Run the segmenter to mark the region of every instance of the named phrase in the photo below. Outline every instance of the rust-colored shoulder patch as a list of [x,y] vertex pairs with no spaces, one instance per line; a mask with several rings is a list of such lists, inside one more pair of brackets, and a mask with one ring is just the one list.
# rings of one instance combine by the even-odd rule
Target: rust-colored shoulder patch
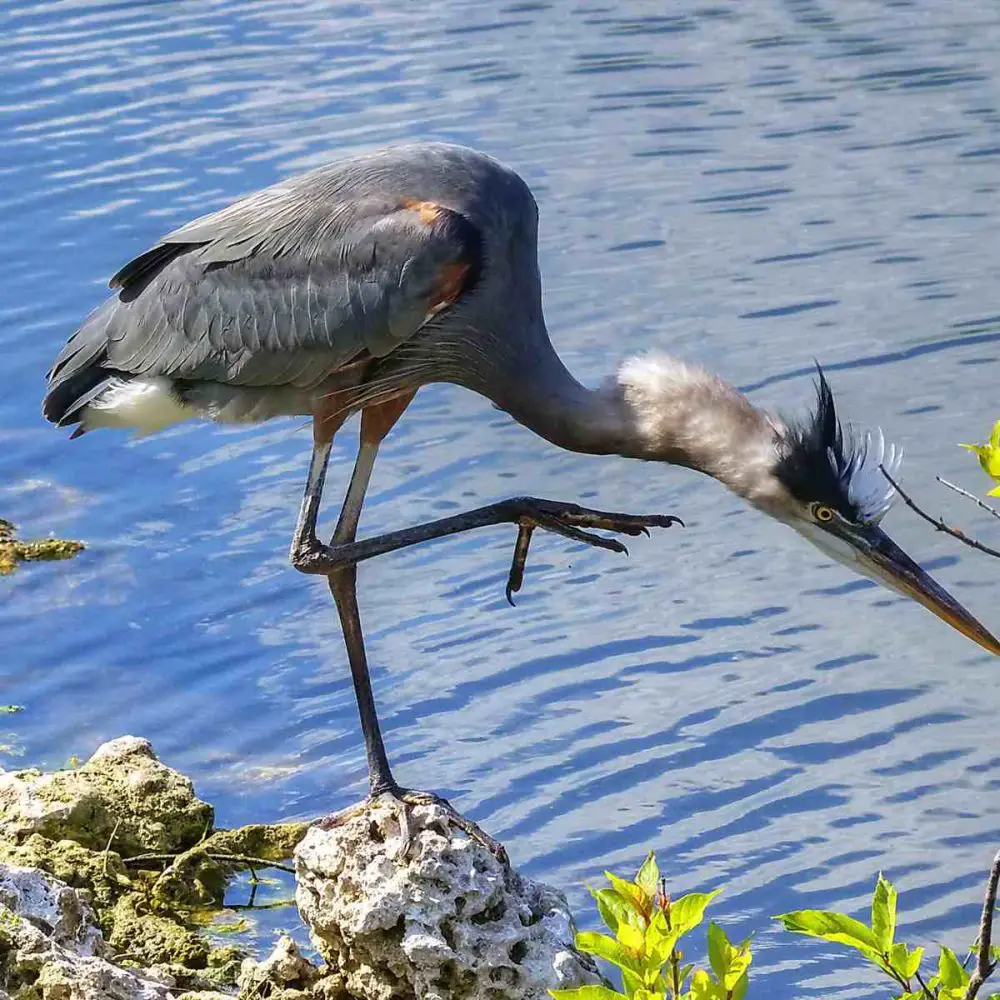
[[417,212],[421,222],[427,225],[430,225],[437,221],[446,210],[441,206],[436,203],[428,201],[411,200],[404,202],[403,208]]
[[456,302],[466,288],[468,279],[472,266],[469,262],[457,261],[447,263],[439,269],[430,306],[426,318],[428,320]]

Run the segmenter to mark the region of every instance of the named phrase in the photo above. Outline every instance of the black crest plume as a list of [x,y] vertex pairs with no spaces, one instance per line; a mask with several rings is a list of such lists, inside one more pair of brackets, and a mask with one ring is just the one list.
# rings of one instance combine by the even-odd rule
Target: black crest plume
[[804,420],[792,423],[783,442],[782,454],[776,469],[777,476],[795,497],[803,503],[820,503],[832,508],[849,520],[856,522],[878,521],[889,508],[894,492],[878,467],[883,464],[891,474],[898,466],[902,451],[892,446],[887,450],[880,430],[875,440],[870,434],[859,437],[848,431],[846,435],[837,414],[833,394],[821,368],[817,362],[817,401],[815,411]]

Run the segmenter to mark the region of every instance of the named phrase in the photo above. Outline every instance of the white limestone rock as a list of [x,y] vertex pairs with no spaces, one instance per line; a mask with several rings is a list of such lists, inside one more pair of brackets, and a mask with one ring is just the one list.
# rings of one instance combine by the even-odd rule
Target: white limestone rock
[[293,939],[287,935],[281,935],[271,953],[264,960],[257,962],[249,958],[244,960],[239,979],[241,996],[268,996],[283,989],[307,990],[320,976],[319,970],[303,956]]
[[312,828],[295,851],[298,908],[318,951],[343,977],[348,994],[360,1000],[392,1000],[417,996],[425,1000],[548,1000],[547,990],[602,982],[591,959],[573,949],[573,924],[565,898],[555,889],[520,876],[501,865],[491,853],[450,824],[447,812],[434,804],[410,810],[411,841],[405,857],[399,857],[403,843],[398,814],[391,805],[377,802],[331,830]]
[[0,981],[17,996],[23,989],[44,1000],[170,1000],[173,994],[169,988],[114,965],[104,959],[105,945],[91,908],[78,892],[41,870],[0,864]]
[[0,772],[0,831],[5,838],[20,839],[36,832],[52,840],[70,839],[92,850],[105,850],[109,845],[120,853],[139,853],[143,851],[179,852],[195,844],[213,824],[212,807],[195,796],[191,780],[160,762],[148,741],[134,736],[124,736],[100,745],[88,761],[78,767],[44,774],[36,770]]

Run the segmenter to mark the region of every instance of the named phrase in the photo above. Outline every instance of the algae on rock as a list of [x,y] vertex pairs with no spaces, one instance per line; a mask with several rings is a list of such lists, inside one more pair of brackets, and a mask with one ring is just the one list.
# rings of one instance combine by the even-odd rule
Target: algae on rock
[[159,762],[148,741],[133,737],[122,737],[104,744],[81,767],[47,773],[36,771],[0,772],[0,827],[6,837],[39,834],[51,840],[68,839],[91,850],[102,851],[112,848],[122,855],[147,851],[180,852],[194,845],[212,828],[213,808],[196,797],[190,779]]
[[290,855],[307,824],[258,824],[238,830],[212,830],[213,807],[197,798],[189,779],[159,762],[148,741],[126,736],[103,745],[80,767],[44,774],[38,771],[0,772],[0,862],[29,867],[60,879],[86,903],[94,905],[104,942],[118,962],[156,972],[175,986],[203,989],[234,987],[247,952],[233,945],[215,946],[204,936],[205,912],[220,905],[229,877],[253,863],[260,867]]
[[0,863],[0,993],[6,990],[25,1000],[170,1000],[170,985],[116,966],[107,960],[107,949],[91,908],[79,892],[37,869],[17,867]]
[[[446,812],[433,805],[412,809],[407,837],[394,808],[377,800],[330,830],[304,823],[247,826],[236,830],[212,830],[212,807],[198,799],[189,780],[159,762],[147,741],[124,736],[101,747],[80,767],[51,774],[0,771],[0,1000],[5,989],[19,1000],[162,1000],[182,994],[188,1000],[261,1000],[544,1000],[549,989],[601,982],[591,959],[573,949],[573,924],[564,897],[552,888],[521,877],[453,826]],[[318,968],[285,936],[262,963],[234,945],[216,946],[205,933],[206,916],[217,912],[231,875],[273,865],[294,852],[298,910],[327,966]]]
[[82,542],[52,538],[25,542],[17,540],[13,523],[0,518],[0,575],[8,575],[14,572],[20,562],[27,561],[42,561],[65,560],[73,557],[85,548]]

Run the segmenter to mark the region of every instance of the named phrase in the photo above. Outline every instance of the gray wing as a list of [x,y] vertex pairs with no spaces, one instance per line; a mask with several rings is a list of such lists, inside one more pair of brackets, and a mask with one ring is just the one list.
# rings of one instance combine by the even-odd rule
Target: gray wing
[[120,295],[95,312],[70,340],[51,369],[45,416],[59,421],[100,390],[100,383],[117,374],[156,376],[239,385],[313,387],[358,355],[384,356],[411,337],[434,315],[457,300],[477,279],[483,257],[480,231],[461,214],[436,203],[396,197],[336,197],[299,183],[272,187],[180,228],[122,268],[109,283]]

